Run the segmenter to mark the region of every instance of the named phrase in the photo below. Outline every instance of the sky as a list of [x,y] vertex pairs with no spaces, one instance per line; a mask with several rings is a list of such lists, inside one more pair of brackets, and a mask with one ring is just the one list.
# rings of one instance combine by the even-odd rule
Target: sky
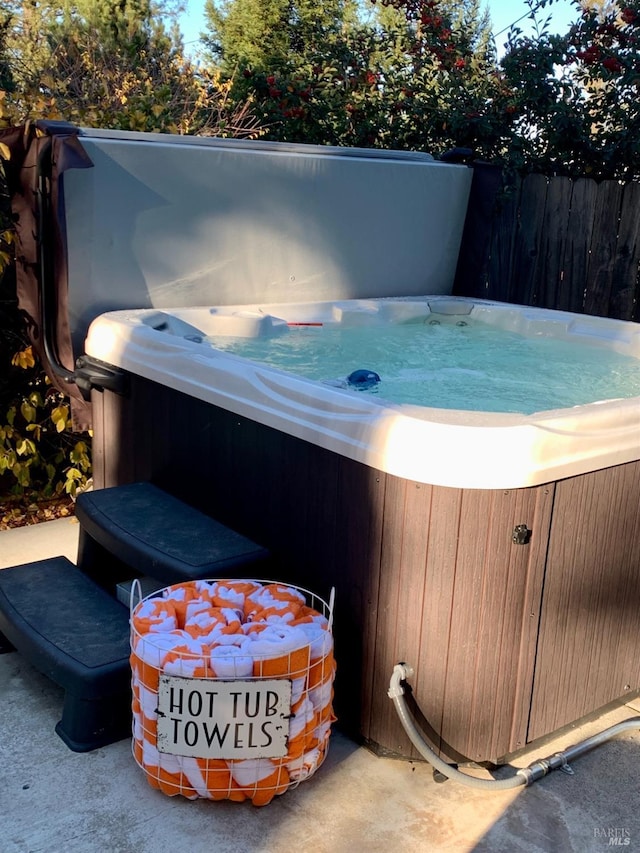
[[[529,12],[529,8],[525,0],[484,0],[490,12],[497,44],[499,49],[506,38],[506,31],[512,23],[525,16],[517,25],[526,32],[531,28],[527,18]],[[200,31],[204,29],[204,20],[203,11],[205,0],[184,0],[186,9],[180,21],[181,28],[186,47],[191,51],[197,50]],[[569,23],[577,18],[576,6],[569,0],[556,0],[537,12],[540,22],[551,14],[552,29],[559,33],[565,32]]]

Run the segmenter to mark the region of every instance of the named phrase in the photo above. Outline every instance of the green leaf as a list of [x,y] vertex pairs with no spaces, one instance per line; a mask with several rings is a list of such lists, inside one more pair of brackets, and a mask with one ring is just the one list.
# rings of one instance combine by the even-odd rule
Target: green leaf
[[21,405],[20,410],[23,417],[27,423],[31,423],[35,420],[36,414],[36,408],[27,401],[24,401]]
[[61,405],[52,410],[51,415],[51,419],[55,426],[58,433],[63,432],[67,427],[69,411],[68,406],[64,405]]
[[41,439],[42,430],[41,425],[36,423],[26,425],[26,431],[33,433],[35,441],[39,442]]
[[12,472],[16,478],[20,486],[27,487],[31,484],[29,464],[23,463],[17,463],[13,467]]

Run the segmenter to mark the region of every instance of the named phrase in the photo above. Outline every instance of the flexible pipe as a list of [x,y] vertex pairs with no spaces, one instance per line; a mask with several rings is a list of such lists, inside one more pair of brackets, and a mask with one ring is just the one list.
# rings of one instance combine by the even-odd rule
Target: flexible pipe
[[400,720],[407,735],[421,756],[436,770],[448,778],[473,788],[493,790],[507,790],[529,785],[556,769],[568,768],[569,761],[578,757],[624,731],[640,728],[640,717],[635,717],[621,722],[566,749],[547,758],[538,760],[527,767],[517,770],[514,776],[504,779],[479,779],[462,772],[441,759],[426,743],[409,714],[404,697],[402,682],[413,674],[413,668],[401,662],[395,666],[390,681],[388,695],[393,701]]

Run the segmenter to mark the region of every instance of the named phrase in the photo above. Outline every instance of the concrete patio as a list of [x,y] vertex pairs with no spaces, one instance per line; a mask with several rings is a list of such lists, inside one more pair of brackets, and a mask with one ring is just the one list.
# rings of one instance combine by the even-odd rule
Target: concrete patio
[[[637,770],[640,757],[640,729],[622,734],[574,762],[572,776],[557,771],[525,789],[504,792],[478,791],[452,781],[436,784],[428,764],[378,758],[335,729],[327,761],[312,778],[260,809],[247,804],[168,798],[150,787],[132,757],[128,740],[84,754],[71,753],[53,730],[61,711],[62,691],[37,672],[15,652],[0,655],[0,813],[2,853],[157,853],[164,851],[270,853],[291,848],[328,853],[390,851],[505,851],[590,853],[614,846],[640,851],[640,819]],[[0,532],[0,568],[60,554],[75,560],[79,525],[71,518]],[[640,712],[638,703],[616,709],[514,759],[514,765],[525,766]],[[486,770],[474,769],[467,772],[490,779]]]

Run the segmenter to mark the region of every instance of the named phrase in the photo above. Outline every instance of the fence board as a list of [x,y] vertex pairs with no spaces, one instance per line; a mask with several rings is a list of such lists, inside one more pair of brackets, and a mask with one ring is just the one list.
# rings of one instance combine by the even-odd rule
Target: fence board
[[624,186],[620,217],[616,254],[614,261],[612,289],[610,303],[610,314],[621,319],[640,320],[640,183],[631,183]]
[[454,290],[455,294],[640,321],[640,183],[623,185],[616,181],[596,182],[590,179],[572,179],[531,174],[521,180],[503,177],[504,190],[496,190],[495,171],[487,182],[488,172],[483,163],[482,180],[475,181],[475,190],[471,196]]
[[539,295],[536,290],[537,279],[536,275],[540,252],[541,234],[546,202],[548,181],[546,177],[541,175],[528,175],[522,183],[519,224],[514,245],[514,264],[513,277],[519,291],[521,304],[538,305]]
[[570,227],[570,218],[572,183],[569,178],[557,178],[548,182],[545,209],[541,227],[539,260],[536,266],[535,289],[538,296],[538,304],[542,307],[552,307],[558,304],[563,282],[563,265],[565,245]]
[[503,301],[513,301],[514,292],[518,293],[517,283],[512,282],[513,264],[513,258],[521,194],[522,181],[518,179],[502,193],[497,201],[496,218],[492,233],[489,258],[488,280],[495,282],[493,298]]
[[622,185],[614,181],[599,183],[594,213],[594,221],[584,309],[585,313],[593,314],[608,315],[617,240],[619,215],[622,198]]
[[459,295],[466,295],[479,298],[487,298],[488,263],[492,229],[495,223],[497,213],[495,205],[496,195],[502,185],[502,173],[499,168],[480,163],[475,165],[466,217],[453,292]]
[[561,274],[562,284],[559,290],[556,304],[550,304],[549,307],[581,313],[584,309],[585,292],[590,249],[593,230],[593,212],[598,190],[596,182],[591,179],[579,179],[572,182],[572,194],[570,202],[570,217]]

